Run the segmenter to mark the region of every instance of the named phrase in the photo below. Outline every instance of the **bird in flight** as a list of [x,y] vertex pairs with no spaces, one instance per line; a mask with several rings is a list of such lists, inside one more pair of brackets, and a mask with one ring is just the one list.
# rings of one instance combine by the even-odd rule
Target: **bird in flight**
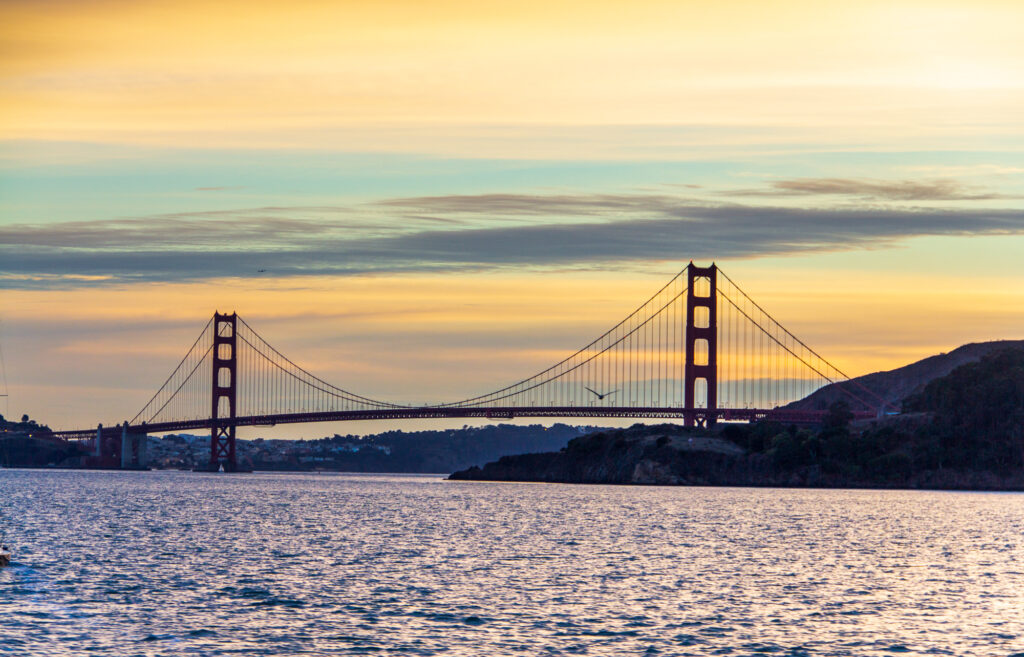
[[596,395],[599,400],[603,400],[607,396],[615,393],[617,390],[610,391],[602,394],[588,387],[584,386],[586,390],[587,390]]

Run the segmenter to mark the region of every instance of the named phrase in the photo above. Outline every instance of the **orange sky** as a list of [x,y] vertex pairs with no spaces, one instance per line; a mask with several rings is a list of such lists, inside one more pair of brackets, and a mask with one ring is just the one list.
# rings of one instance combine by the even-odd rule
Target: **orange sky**
[[1024,337],[1024,213],[1024,40],[1021,2],[378,2],[25,1],[0,4],[0,334],[9,384],[4,413],[27,413],[58,426],[133,415],[215,309],[238,311],[282,350],[333,383],[373,396],[423,403],[419,379],[437,380],[434,398],[460,398],[519,380],[602,333],[691,259],[714,260],[798,335],[853,375],[889,368],[971,341]]
[[[670,269],[664,275],[599,273],[480,274],[473,276],[391,276],[296,279],[272,281],[219,280],[201,284],[154,284],[69,291],[5,291],[5,321],[10,325],[39,326],[54,317],[59,325],[83,327],[81,331],[20,337],[24,353],[6,353],[9,370],[33,380],[17,388],[20,397],[63,398],[61,403],[40,408],[61,426],[91,413],[96,406],[116,409],[115,417],[131,415],[176,363],[214,309],[238,312],[275,346],[328,381],[373,397],[414,404],[463,398],[498,388],[554,364],[622,318],[670,276]],[[856,375],[897,366],[971,341],[1020,337],[1024,319],[1024,280],[968,278],[955,271],[887,280],[884,274],[820,268],[812,261],[723,263],[730,276],[788,327],[845,372]]]
[[1024,6],[1016,2],[719,2],[529,2],[525,3],[415,2],[13,2],[0,9],[4,55],[1,61],[3,134],[10,138],[106,139],[167,144],[200,137],[205,144],[343,146],[348,134],[325,138],[324,131],[355,126],[378,130],[375,149],[402,149],[400,137],[382,138],[392,125],[514,125],[697,124],[843,128],[872,141],[913,133],[950,136],[952,127],[969,121],[979,131],[1015,123],[1024,95],[1024,54],[1017,27],[1024,22]]

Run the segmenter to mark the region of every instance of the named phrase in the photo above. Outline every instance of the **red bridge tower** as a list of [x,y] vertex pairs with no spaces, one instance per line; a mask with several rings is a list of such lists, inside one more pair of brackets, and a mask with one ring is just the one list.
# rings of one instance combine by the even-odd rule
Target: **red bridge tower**
[[[684,422],[686,426],[713,426],[717,418],[717,270],[715,263],[706,268],[696,267],[691,260],[688,269],[688,283],[685,339],[684,406],[687,411]],[[706,383],[706,403],[703,408],[698,410],[695,404],[695,388],[697,379]]]
[[228,314],[215,313],[213,323],[213,335],[211,429],[211,452],[209,466],[210,471],[218,471],[222,465],[225,472],[233,472],[237,470],[236,450],[236,427],[234,421],[236,414],[237,372],[237,342],[236,338],[237,318],[236,313]]

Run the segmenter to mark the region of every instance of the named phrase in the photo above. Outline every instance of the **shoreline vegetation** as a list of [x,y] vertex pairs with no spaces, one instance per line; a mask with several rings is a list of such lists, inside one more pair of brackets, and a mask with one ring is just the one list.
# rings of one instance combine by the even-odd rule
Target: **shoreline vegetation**
[[937,489],[970,490],[1024,490],[1024,349],[1006,349],[990,352],[977,361],[963,364],[902,400],[903,414],[874,421],[854,423],[847,403],[834,400],[821,427],[810,428],[764,422],[747,425],[725,424],[711,430],[682,428],[676,425],[634,426],[628,429],[597,432],[574,439],[561,451],[507,456],[481,467],[473,467],[453,473],[450,480],[525,481],[560,483]]

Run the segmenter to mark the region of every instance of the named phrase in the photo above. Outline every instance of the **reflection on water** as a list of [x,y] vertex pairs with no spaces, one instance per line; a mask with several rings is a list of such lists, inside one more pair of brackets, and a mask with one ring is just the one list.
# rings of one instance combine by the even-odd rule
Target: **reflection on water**
[[0,470],[0,505],[16,552],[14,566],[0,572],[0,654],[201,655],[357,654],[540,655],[800,655],[967,654],[1008,655],[1024,652],[1024,494],[626,487],[448,482],[437,477],[349,475],[228,475]]

